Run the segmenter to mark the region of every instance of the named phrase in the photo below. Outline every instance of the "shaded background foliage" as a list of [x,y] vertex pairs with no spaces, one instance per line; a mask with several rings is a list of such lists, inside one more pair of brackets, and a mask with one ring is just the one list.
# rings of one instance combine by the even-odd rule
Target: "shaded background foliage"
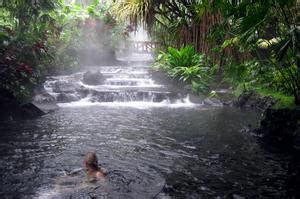
[[[257,1],[245,0],[238,1],[228,0],[205,0],[201,1],[193,0],[170,0],[166,1],[156,0],[149,0],[145,1],[137,0],[116,0],[113,7],[118,19],[128,21],[134,26],[140,24],[146,27],[154,40],[161,44],[161,50],[168,52],[168,47],[174,47],[178,49],[183,46],[192,45],[199,53],[203,53],[210,58],[211,62],[207,66],[215,68],[215,64],[219,65],[217,72],[214,73],[216,80],[222,84],[230,79],[230,82],[236,84],[247,84],[249,88],[262,86],[285,95],[292,95],[296,104],[300,104],[299,93],[299,13],[299,3],[295,0],[261,0]],[[252,78],[247,78],[246,72],[258,75]],[[248,63],[255,63],[253,67]],[[269,81],[269,85],[265,84]]]
[[[46,75],[60,72],[73,70],[81,65],[80,59],[81,51],[87,44],[87,40],[91,40],[91,37],[96,38],[95,44],[100,48],[105,46],[111,50],[115,44],[117,39],[125,31],[121,24],[117,24],[113,18],[109,13],[109,4],[102,4],[98,1],[92,1],[87,4],[67,3],[62,0],[37,0],[33,1],[29,0],[16,0],[10,1],[4,0],[0,2],[1,6],[0,19],[0,84],[1,90],[7,90],[20,100],[23,101],[29,97],[34,87],[42,81]],[[102,39],[97,39],[97,37],[102,37]],[[90,31],[85,33],[83,30]]]
[[[96,39],[94,43],[101,47],[110,46],[110,54],[114,55],[114,47],[118,45],[118,40],[125,38],[129,29],[136,29],[140,24],[146,28],[154,41],[160,44],[156,54],[161,54],[159,62],[170,65],[170,58],[175,49],[185,54],[184,47],[192,46],[196,52],[206,55],[203,59],[211,72],[208,73],[215,84],[222,87],[229,84],[236,88],[241,87],[245,90],[262,87],[284,95],[293,96],[296,104],[300,103],[299,84],[300,59],[299,50],[299,3],[295,0],[261,0],[257,1],[245,0],[236,1],[230,0],[166,0],[115,0],[111,5],[98,0],[88,1],[72,1],[71,5],[61,0],[37,0],[33,1],[25,0],[15,0],[11,1],[3,0],[1,4],[0,34],[1,74],[2,87],[12,91],[14,95],[22,97],[29,93],[31,87],[48,73],[78,67],[81,60],[88,59],[83,63],[89,63],[94,58],[86,56],[80,56],[80,50],[85,51],[84,46],[87,42]],[[207,72],[197,64],[183,67],[181,64],[187,56],[181,56],[181,60],[168,69],[174,74],[174,68],[178,69],[176,75],[180,79],[194,79],[194,82],[207,82],[201,79]],[[96,48],[92,49],[87,54],[99,54]],[[196,92],[207,91],[208,86],[201,87]],[[198,78],[194,77],[197,70]],[[192,84],[192,80],[187,82]]]

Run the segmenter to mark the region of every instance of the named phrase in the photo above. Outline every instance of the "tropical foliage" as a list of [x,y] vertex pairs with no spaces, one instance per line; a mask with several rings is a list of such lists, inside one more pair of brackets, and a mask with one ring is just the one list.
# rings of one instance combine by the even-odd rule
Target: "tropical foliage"
[[295,104],[300,104],[299,77],[300,66],[299,53],[299,3],[295,0],[262,0],[254,1],[250,0],[234,1],[229,0],[177,1],[169,0],[165,1],[155,0],[140,1],[138,0],[116,0],[114,6],[115,12],[121,20],[130,21],[132,25],[142,24],[148,29],[155,41],[160,43],[161,49],[167,52],[169,45],[178,49],[182,46],[193,45],[198,52],[210,57],[213,63],[219,65],[219,69],[216,74],[218,80],[230,82],[235,86],[244,85],[245,89],[254,86],[267,87],[281,93],[294,96]]
[[[296,1],[292,0],[283,1],[277,0],[251,2],[251,1],[244,0],[237,4],[224,3],[228,8],[224,14],[230,27],[231,33],[231,38],[224,41],[222,47],[226,48],[231,45],[239,48],[240,52],[251,54],[251,59],[257,60],[253,66],[248,66],[244,68],[254,75],[246,75],[243,79],[248,82],[257,86],[267,87],[284,93],[288,95],[293,95],[296,104],[300,104],[300,64],[299,56],[300,51],[299,38],[300,40],[299,19],[297,12],[299,6]],[[244,65],[240,61],[237,66]]]
[[172,77],[178,78],[178,79],[187,83],[188,84],[192,85],[192,89],[196,92],[204,92],[208,90],[208,85],[210,78],[211,69],[208,65],[208,61],[204,54],[198,54],[192,46],[186,46],[178,50],[174,48],[170,47],[168,48],[167,52],[160,52],[156,60],[154,67],[164,70]]
[[100,5],[99,1],[95,1],[85,8],[77,4],[67,4],[62,0],[54,0],[50,1],[40,0],[33,1],[29,0],[19,1],[5,1],[0,1],[0,67],[0,89],[4,89],[9,91],[16,97],[22,100],[29,96],[35,85],[41,81],[48,74],[52,74],[58,71],[67,71],[79,67],[79,50],[86,45],[85,41],[105,35],[105,39],[99,39],[92,42],[107,47],[112,46],[113,37],[120,36],[123,30],[122,27],[118,25],[109,13],[107,4]]
[[2,88],[12,91],[15,96],[20,97],[30,94],[28,89],[37,81],[43,71],[43,66],[49,64],[52,59],[50,52],[49,42],[58,38],[60,33],[59,28],[55,23],[55,21],[50,15],[59,4],[59,1],[36,1],[33,3],[30,1],[2,1],[1,11],[0,34],[0,41],[1,49],[0,53],[1,77],[0,82]]
[[114,6],[114,10],[119,20],[131,21],[129,22],[135,26],[142,23],[149,31],[159,44],[166,49],[169,46],[180,48],[183,45],[188,45],[190,44],[194,46],[196,50],[206,54],[211,53],[210,43],[208,40],[208,36],[212,28],[221,20],[219,11],[215,7],[209,0],[199,1],[174,1],[148,0],[144,1],[138,0],[116,0]]
[[131,28],[136,29],[140,25],[144,26],[150,34],[152,39],[159,44],[156,64],[173,76],[193,85],[201,85],[198,90],[206,91],[208,80],[214,79],[221,84],[229,82],[234,88],[241,87],[248,89],[263,87],[288,96],[293,96],[296,104],[300,104],[300,78],[299,5],[298,0],[260,0],[256,1],[248,0],[235,1],[227,0],[204,0],[200,1],[172,0],[114,0],[112,7],[108,4],[101,4],[99,0],[89,1],[82,6],[75,3],[67,4],[62,0],[35,0],[13,1],[2,0],[0,10],[0,43],[1,87],[13,91],[16,96],[23,96],[30,91],[31,87],[47,73],[80,65],[78,52],[89,42],[104,47],[111,46],[112,50],[117,45],[119,40],[124,40]]

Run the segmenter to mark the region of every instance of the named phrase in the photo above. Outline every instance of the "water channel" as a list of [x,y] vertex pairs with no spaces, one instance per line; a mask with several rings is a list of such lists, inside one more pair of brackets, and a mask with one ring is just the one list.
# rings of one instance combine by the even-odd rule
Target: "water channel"
[[[101,72],[107,78],[102,85],[92,86],[82,83],[83,71],[69,75],[48,77],[44,85],[45,89],[58,103],[59,109],[38,119],[22,121],[9,121],[0,123],[0,180],[0,198],[156,198],[283,198],[288,196],[287,179],[287,169],[283,166],[284,158],[279,154],[275,154],[263,148],[256,137],[240,130],[249,124],[255,125],[259,115],[252,111],[230,107],[207,105],[198,101],[192,101],[187,93],[181,93],[168,85],[161,84],[153,78],[149,72],[149,64],[137,63],[133,62],[123,66],[104,66],[91,68]],[[95,151],[102,167],[109,171],[106,180],[92,184],[85,181],[85,172],[79,172],[72,175],[64,175],[70,171],[82,167],[84,154],[89,151]],[[67,101],[57,97],[61,94],[67,95]]]

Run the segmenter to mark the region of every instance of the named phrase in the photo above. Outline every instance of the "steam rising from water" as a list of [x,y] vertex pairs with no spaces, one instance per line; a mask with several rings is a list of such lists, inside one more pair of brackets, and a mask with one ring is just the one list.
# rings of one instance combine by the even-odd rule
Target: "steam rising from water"
[[128,40],[120,41],[119,40],[119,45],[117,50],[117,54],[118,60],[125,61],[152,61],[153,59],[151,53],[140,53],[142,52],[137,53],[137,51],[143,51],[141,47],[135,47],[134,44],[136,42],[150,42],[150,39],[146,30],[145,31],[142,27],[138,27],[136,31],[130,33],[129,36]]
[[130,36],[133,41],[150,41],[149,37],[146,31],[146,29],[145,31],[142,27],[138,27],[137,31],[130,34]]
[[[53,77],[45,83],[45,90],[56,99],[60,107],[80,107],[97,106],[120,107],[132,107],[140,109],[144,108],[167,107],[172,108],[187,107],[185,108],[199,106],[199,104],[195,104],[191,102],[188,95],[183,95],[170,91],[163,85],[157,84],[150,76],[148,72],[148,67],[142,66],[129,67],[121,66],[119,67],[99,67],[98,69],[104,76],[106,78],[103,84],[97,85],[88,85],[82,82],[83,74],[85,73],[78,73],[68,76],[61,76]],[[60,101],[62,95],[65,101]],[[82,96],[82,93],[87,93],[86,96]]]
[[[187,95],[171,91],[163,85],[157,84],[151,77],[149,73],[149,64],[145,65],[146,61],[152,60],[151,54],[147,53],[134,53],[130,52],[130,48],[126,49],[126,53],[120,60],[126,61],[123,66],[103,66],[104,59],[113,60],[114,53],[110,54],[113,49],[107,49],[110,45],[106,42],[109,42],[108,30],[105,30],[105,24],[94,19],[87,19],[84,23],[84,36],[83,40],[85,47],[82,52],[82,63],[86,67],[81,69],[85,72],[75,73],[71,75],[50,77],[45,83],[44,87],[46,91],[52,98],[45,101],[55,101],[61,107],[77,107],[98,106],[121,107],[149,108],[152,107],[167,107],[171,108],[188,107],[194,107],[200,105],[192,103]],[[130,35],[132,41],[149,41],[146,31],[139,27],[138,31]],[[93,80],[93,76],[87,75],[97,71],[100,76],[101,80],[98,79],[96,85],[83,79],[88,77],[88,80]],[[92,68],[92,72],[85,74],[87,70],[91,71],[91,64],[96,67]],[[43,100],[43,98],[36,98],[38,102]]]
[[120,107],[131,107],[140,109],[149,108],[157,108],[161,107],[176,108],[184,107],[187,108],[199,106],[203,104],[195,104],[191,102],[188,95],[173,90],[164,85],[158,84],[152,79],[149,73],[149,66],[141,65],[134,66],[106,66],[89,68],[96,72],[96,71],[101,72],[102,83],[98,85],[88,85],[83,79],[85,72],[80,72],[69,75],[49,77],[44,86],[47,96],[37,96],[35,101],[36,103],[54,101],[61,107],[80,107],[97,106]]

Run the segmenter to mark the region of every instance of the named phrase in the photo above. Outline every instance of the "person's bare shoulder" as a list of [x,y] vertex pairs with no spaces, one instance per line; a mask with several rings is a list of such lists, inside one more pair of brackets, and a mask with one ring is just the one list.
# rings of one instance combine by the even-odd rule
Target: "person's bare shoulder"
[[96,173],[96,177],[101,178],[105,177],[106,174],[100,171],[99,171]]

